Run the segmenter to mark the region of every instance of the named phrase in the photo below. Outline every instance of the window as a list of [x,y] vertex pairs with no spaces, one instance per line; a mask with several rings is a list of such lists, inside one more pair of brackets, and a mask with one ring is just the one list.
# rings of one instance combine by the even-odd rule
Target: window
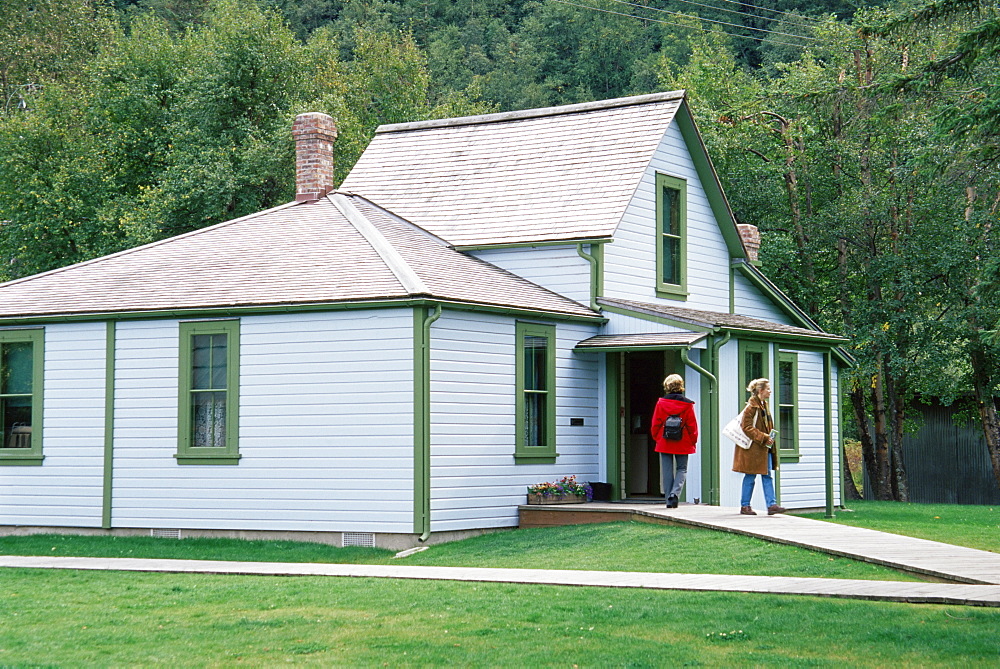
[[177,458],[179,464],[235,464],[239,461],[238,435],[239,321],[205,321],[180,323],[179,440]]
[[[768,377],[770,366],[768,356],[769,345],[763,342],[741,341],[739,345],[739,356],[740,362],[739,375],[741,407],[749,396],[746,389],[750,382],[755,379]],[[774,384],[772,378],[772,392],[774,389]]]
[[516,327],[517,346],[516,353],[517,400],[515,462],[554,462],[556,457],[555,440],[555,326],[519,323]]
[[778,409],[779,451],[781,456],[798,456],[798,397],[797,368],[798,356],[791,352],[780,352],[778,358],[778,381],[776,389],[776,401]]
[[657,236],[657,292],[662,297],[683,298],[686,294],[686,181],[657,173],[656,180]]
[[0,465],[40,465],[43,459],[41,425],[43,372],[43,330],[14,330],[0,331],[0,428],[2,432],[0,439]]

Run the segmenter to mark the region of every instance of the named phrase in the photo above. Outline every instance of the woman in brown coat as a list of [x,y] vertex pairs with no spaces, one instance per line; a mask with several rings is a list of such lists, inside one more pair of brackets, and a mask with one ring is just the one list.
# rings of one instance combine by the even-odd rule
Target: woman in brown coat
[[768,379],[763,378],[752,380],[746,389],[752,394],[744,410],[741,426],[743,431],[752,441],[749,449],[735,447],[733,470],[744,474],[741,499],[741,515],[757,515],[750,506],[757,474],[761,476],[762,484],[768,515],[786,512],[786,508],[777,505],[773,480],[770,469],[778,469],[777,446],[771,433],[774,425],[767,402],[771,394],[771,387]]

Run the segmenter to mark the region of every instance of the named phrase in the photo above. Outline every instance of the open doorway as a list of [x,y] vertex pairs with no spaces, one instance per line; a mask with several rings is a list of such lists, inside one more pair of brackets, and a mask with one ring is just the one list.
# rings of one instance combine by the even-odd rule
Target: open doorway
[[662,498],[659,455],[653,450],[655,445],[650,433],[652,414],[658,399],[663,393],[663,380],[666,375],[673,373],[684,375],[684,367],[677,350],[629,352],[624,354],[621,415],[625,423],[621,432],[623,437],[622,450],[624,457],[622,497],[627,500],[657,500]]

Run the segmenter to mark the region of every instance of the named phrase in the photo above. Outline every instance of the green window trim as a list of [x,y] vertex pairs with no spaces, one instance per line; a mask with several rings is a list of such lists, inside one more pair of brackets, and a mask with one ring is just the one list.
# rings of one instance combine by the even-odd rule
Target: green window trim
[[[241,457],[238,451],[239,419],[239,373],[240,329],[238,320],[188,322],[180,323],[178,427],[178,451],[175,455],[178,464],[187,465],[203,464],[220,465],[236,465]],[[201,438],[213,439],[217,445],[195,444],[193,413],[200,411],[204,417],[202,424],[208,424]],[[225,421],[221,429],[211,425]],[[218,416],[219,406],[223,408],[221,421]]]
[[774,403],[779,433],[779,456],[782,462],[795,462],[799,460],[799,397],[798,354],[790,351],[779,351],[778,356],[777,380],[774,385],[775,395]]
[[556,401],[555,326],[518,322],[516,326],[515,369],[516,378],[515,463],[554,463],[556,458]]
[[44,458],[42,451],[43,384],[44,378],[44,331],[40,329],[0,330],[0,429],[0,466],[40,466]]
[[656,190],[656,290],[658,297],[672,299],[686,299],[688,294],[686,280],[687,276],[687,182],[681,179],[657,173],[655,186]]

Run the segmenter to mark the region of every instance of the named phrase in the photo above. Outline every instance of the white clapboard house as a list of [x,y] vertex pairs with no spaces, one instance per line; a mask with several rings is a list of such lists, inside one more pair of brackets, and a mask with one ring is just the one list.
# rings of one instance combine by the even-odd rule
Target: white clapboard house
[[736,225],[681,91],[552,108],[383,126],[338,191],[333,188],[332,155],[336,130],[325,114],[305,114],[296,119],[297,201],[156,243],[0,285],[0,532],[59,531],[241,536],[288,536],[348,545],[404,546],[516,525],[528,485],[575,474],[579,480],[611,483],[613,500],[661,500],[658,466],[648,435],[650,416],[666,373],[681,373],[696,404],[702,433],[683,501],[737,507],[741,477],[731,471],[732,448],[719,431],[741,409],[748,379],[764,375],[775,381],[773,401],[781,435],[780,502],[791,509],[840,504],[839,368],[845,339],[823,332],[756,268],[755,228]]

